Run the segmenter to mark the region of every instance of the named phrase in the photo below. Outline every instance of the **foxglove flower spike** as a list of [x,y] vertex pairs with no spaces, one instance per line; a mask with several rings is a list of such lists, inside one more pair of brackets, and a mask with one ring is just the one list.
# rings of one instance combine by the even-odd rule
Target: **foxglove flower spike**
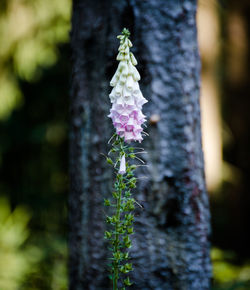
[[111,118],[117,134],[121,137],[124,137],[124,141],[128,143],[132,141],[135,141],[142,142],[142,126],[146,119],[142,112],[142,107],[147,101],[142,94],[138,82],[140,79],[140,75],[135,66],[137,62],[134,56],[130,51],[130,47],[132,47],[132,43],[128,38],[129,34],[117,37],[120,41],[119,51],[117,60],[120,60],[117,70],[110,83],[111,86],[114,87],[110,95],[109,94],[112,105],[109,116]]

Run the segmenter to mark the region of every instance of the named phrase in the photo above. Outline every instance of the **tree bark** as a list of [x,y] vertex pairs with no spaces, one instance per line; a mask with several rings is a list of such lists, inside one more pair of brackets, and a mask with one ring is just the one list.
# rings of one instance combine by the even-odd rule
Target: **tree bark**
[[71,120],[70,139],[70,169],[69,226],[70,230],[69,243],[70,257],[69,261],[70,289],[109,289],[109,282],[107,278],[107,247],[102,236],[105,230],[103,198],[111,194],[112,174],[105,163],[105,159],[99,154],[108,152],[107,142],[112,133],[112,125],[106,116],[109,110],[109,81],[117,66],[115,59],[118,43],[116,37],[124,26],[130,29],[134,46],[133,50],[139,62],[138,69],[142,77],[141,85],[144,95],[150,102],[144,106],[144,111],[149,118],[154,114],[159,115],[159,122],[149,122],[147,131],[150,135],[143,144],[149,154],[144,158],[149,166],[137,173],[139,178],[146,175],[147,179],[140,179],[134,197],[145,207],[136,209],[135,231],[131,253],[134,270],[132,274],[133,286],[129,289],[210,289],[211,269],[209,251],[209,207],[205,184],[203,158],[201,142],[199,96],[200,74],[200,59],[197,45],[196,24],[196,1],[192,0],[174,1],[170,0],[126,1],[100,1],[74,0],[73,8],[71,42],[72,50]]

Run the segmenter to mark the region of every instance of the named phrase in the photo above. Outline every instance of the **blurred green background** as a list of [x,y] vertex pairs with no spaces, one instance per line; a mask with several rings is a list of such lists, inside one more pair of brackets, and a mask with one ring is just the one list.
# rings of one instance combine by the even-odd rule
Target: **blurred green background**
[[[71,0],[0,0],[0,190],[0,290],[27,289],[67,289],[67,202],[68,180],[68,97],[70,73],[70,58],[69,39],[71,8]],[[198,15],[199,40],[203,65],[202,76],[202,93],[203,139],[205,154],[207,180],[211,203],[213,232],[212,240],[213,244],[212,254],[214,277],[214,289],[250,289],[250,266],[249,227],[250,198],[249,193],[250,155],[248,151],[250,140],[248,130],[250,123],[247,107],[249,103],[249,64],[250,21],[248,17],[250,10],[249,1],[228,1],[200,0]]]
[[71,7],[71,0],[0,0],[0,136],[1,140],[0,149],[0,290],[29,289],[67,289],[67,193],[68,189],[67,162],[68,107],[69,59],[69,38]]

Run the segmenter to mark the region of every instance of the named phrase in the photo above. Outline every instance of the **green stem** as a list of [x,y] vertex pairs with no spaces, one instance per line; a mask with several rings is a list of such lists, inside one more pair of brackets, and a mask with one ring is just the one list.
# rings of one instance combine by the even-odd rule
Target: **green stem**
[[[122,186],[122,177],[118,174],[117,178],[119,182],[119,188],[117,201],[116,208],[116,214],[115,233],[115,237],[114,252],[117,253],[118,253],[119,249],[119,242],[120,244],[119,237],[120,233],[118,231],[120,223],[120,212],[121,204]],[[117,261],[115,261],[114,265],[114,269],[113,286],[113,290],[117,290],[118,289],[117,287],[119,275],[119,262]]]
[[[122,190],[123,180],[123,176],[119,174],[117,174],[117,178],[119,185],[118,195],[116,207],[116,216],[115,231],[115,235],[114,252],[117,253],[119,252],[119,242],[120,244],[119,238],[120,234],[118,231],[120,223],[121,207]],[[113,290],[117,290],[118,289],[119,269],[119,262],[117,261],[115,261],[114,266],[113,286]],[[123,141],[120,137],[119,140],[120,149],[119,147],[120,154],[122,152],[124,155],[123,148],[124,143]]]

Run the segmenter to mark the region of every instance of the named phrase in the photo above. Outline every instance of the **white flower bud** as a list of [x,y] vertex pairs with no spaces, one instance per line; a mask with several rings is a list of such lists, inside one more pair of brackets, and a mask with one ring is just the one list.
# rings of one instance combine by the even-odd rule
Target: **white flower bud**
[[135,66],[137,65],[137,61],[132,52],[130,52],[130,56],[132,64]]
[[119,77],[120,73],[116,71],[116,72],[112,78],[110,82],[110,86],[115,87],[119,79]]
[[126,173],[126,164],[125,155],[123,155],[120,161],[120,165],[119,172],[118,173],[123,175],[124,174]]
[[124,44],[121,44],[118,49],[119,51],[123,51],[123,53],[125,48]]
[[135,81],[139,81],[140,79],[140,75],[138,71],[134,65],[133,68],[133,73],[132,74]]
[[127,76],[129,72],[127,63],[125,63],[125,65],[123,67],[121,74],[125,76]]
[[125,38],[124,45],[126,48],[128,45],[128,38]]

